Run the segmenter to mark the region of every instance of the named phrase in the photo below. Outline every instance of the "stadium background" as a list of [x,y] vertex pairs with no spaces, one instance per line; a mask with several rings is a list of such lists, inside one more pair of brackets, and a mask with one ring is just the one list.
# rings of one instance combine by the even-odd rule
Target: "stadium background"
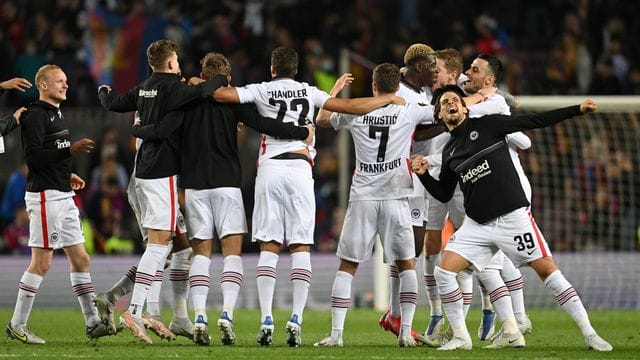
[[[116,92],[123,92],[147,76],[145,49],[151,41],[169,37],[180,44],[183,74],[197,76],[199,59],[208,51],[222,52],[231,59],[235,85],[268,80],[269,51],[280,44],[296,48],[301,56],[298,78],[328,90],[339,73],[340,50],[349,49],[348,68],[358,79],[351,87],[351,96],[369,96],[371,64],[387,61],[401,65],[403,52],[410,43],[423,42],[437,49],[452,47],[462,52],[467,67],[479,51],[500,56],[507,69],[501,87],[520,97],[535,95],[640,95],[640,24],[634,19],[640,4],[630,1],[552,1],[532,3],[493,0],[490,4],[467,1],[336,1],[332,0],[244,1],[90,1],[59,0],[55,1],[0,0],[0,81],[19,76],[32,80],[36,70],[47,62],[61,65],[69,77],[68,101],[62,107],[75,138],[90,137],[99,142],[96,153],[76,160],[76,170],[89,184],[78,196],[94,257],[93,272],[97,290],[106,288],[138,258],[100,254],[140,252],[139,234],[124,195],[133,157],[132,139],[128,131],[132,116],[107,113],[97,105],[97,84],[110,84]],[[555,128],[532,131],[533,149],[520,154],[534,188],[533,210],[560,264],[590,307],[639,309],[640,287],[633,275],[638,270],[639,199],[638,99],[586,118],[569,121]],[[340,156],[336,133],[319,129],[315,174],[317,203],[314,285],[310,306],[326,307],[336,263],[333,254],[341,226],[342,213],[339,193],[346,188],[337,181],[341,166],[349,168],[351,159]],[[21,207],[21,148],[19,130],[5,138],[6,152],[0,156],[0,183],[3,194],[0,252],[8,256],[0,258],[5,271],[0,277],[2,289],[13,289],[28,260],[25,255],[25,214]],[[258,140],[256,133],[248,129],[240,134],[244,197],[247,211],[251,212]],[[40,293],[61,303],[41,302],[47,305],[76,306],[68,282],[63,258],[59,256]],[[528,305],[553,306],[551,295],[526,270]],[[25,93],[10,92],[0,98],[0,110],[4,115],[36,98],[34,89]],[[366,307],[372,302],[373,271],[361,271],[354,293]],[[255,285],[247,276],[239,304],[255,308]],[[12,307],[15,300],[14,290],[0,294],[0,308]],[[255,256],[244,257],[247,275],[255,269]],[[279,295],[287,293],[287,281],[279,281]],[[282,262],[278,271],[287,274],[288,261]],[[247,241],[245,250],[252,253],[257,249]],[[214,257],[214,275],[222,261]],[[278,296],[284,307],[290,297]],[[214,293],[210,303],[221,303]]]

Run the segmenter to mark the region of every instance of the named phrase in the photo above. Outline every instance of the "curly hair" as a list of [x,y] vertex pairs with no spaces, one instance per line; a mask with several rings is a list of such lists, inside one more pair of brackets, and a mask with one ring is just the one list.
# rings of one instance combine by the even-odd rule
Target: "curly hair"
[[424,60],[426,57],[435,53],[433,49],[429,46],[421,43],[417,43],[412,45],[405,51],[404,58],[404,62],[405,66],[411,65],[421,60]]

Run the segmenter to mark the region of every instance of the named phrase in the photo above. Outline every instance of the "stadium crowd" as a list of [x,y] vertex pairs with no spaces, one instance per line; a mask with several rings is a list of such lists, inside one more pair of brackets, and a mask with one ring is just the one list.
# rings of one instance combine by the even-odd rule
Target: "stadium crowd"
[[[266,80],[270,51],[280,44],[298,49],[301,57],[298,79],[328,90],[335,79],[339,50],[344,47],[373,63],[388,62],[400,64],[407,44],[424,41],[436,49],[452,47],[460,51],[467,66],[478,53],[496,54],[505,64],[506,72],[501,86],[515,95],[582,94],[640,94],[640,51],[638,22],[633,19],[640,7],[638,3],[626,1],[560,1],[522,4],[504,0],[488,4],[458,1],[377,0],[337,1],[185,0],[181,1],[65,0],[48,1],[28,0],[0,0],[0,48],[5,55],[0,61],[0,80],[20,76],[31,80],[40,66],[47,63],[59,64],[69,76],[69,92],[64,107],[70,113],[76,108],[99,106],[95,90],[97,84],[109,84],[118,94],[148,76],[145,53],[148,44],[160,38],[169,38],[179,43],[183,74],[196,75],[203,55],[211,49],[226,54],[233,64],[232,75],[235,85]],[[140,251],[139,242],[119,242],[120,238],[137,237],[137,227],[125,199],[126,184],[132,167],[134,151],[129,135],[110,127],[92,124],[99,148],[78,172],[88,179],[87,189],[80,193],[87,228],[92,230],[96,252]],[[333,136],[328,131],[317,131],[317,146],[320,150],[314,170],[317,204],[316,248],[321,251],[334,251],[343,215],[337,207],[337,158]],[[28,230],[24,208],[21,204],[24,182],[24,168],[19,164],[12,164],[0,177],[0,183],[4,183],[0,252],[21,253],[29,250],[22,245]],[[257,142],[256,134],[240,132],[243,169],[243,190],[247,211],[251,212],[255,171],[252,166]],[[368,95],[371,69],[354,62],[351,70],[356,78],[351,87],[353,96]],[[0,108],[9,109],[29,103],[38,96],[34,87],[24,93],[12,91],[0,97]],[[597,210],[591,216],[603,219],[609,210]],[[567,243],[560,246],[566,249],[580,249],[579,244]]]

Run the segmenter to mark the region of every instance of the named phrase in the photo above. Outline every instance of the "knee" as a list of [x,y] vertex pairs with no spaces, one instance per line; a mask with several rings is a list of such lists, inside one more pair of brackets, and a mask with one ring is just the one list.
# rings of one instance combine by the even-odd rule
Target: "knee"
[[27,270],[30,273],[36,274],[44,277],[48,272],[50,268],[52,261],[52,259],[32,259],[32,260]]
[[484,284],[489,281],[492,281],[497,279],[501,279],[500,272],[496,269],[486,269],[482,271],[477,273],[477,277],[480,282]]
[[90,257],[86,252],[83,252],[76,254],[70,259],[71,267],[71,271],[74,272],[88,272],[90,267]]
[[439,266],[436,266],[434,270],[434,276],[438,285],[445,285],[454,282],[455,284],[456,280],[457,273],[449,271],[443,269]]

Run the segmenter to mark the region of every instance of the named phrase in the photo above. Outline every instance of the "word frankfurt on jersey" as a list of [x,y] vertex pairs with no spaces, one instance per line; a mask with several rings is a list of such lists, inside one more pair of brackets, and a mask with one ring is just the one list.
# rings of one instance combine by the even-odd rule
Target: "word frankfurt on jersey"
[[278,98],[298,98],[307,97],[307,89],[299,89],[295,90],[268,90],[267,92],[267,96],[271,98],[277,99]]
[[140,89],[138,95],[138,96],[146,98],[155,98],[157,95],[157,89],[147,90]]
[[471,181],[471,183],[475,183],[479,179],[490,174],[492,172],[487,159],[483,163],[474,168],[469,169],[466,173],[460,175],[463,183],[467,183],[465,182]]
[[364,173],[380,173],[392,170],[399,167],[402,163],[402,159],[399,158],[392,161],[383,163],[360,163],[359,170]]
[[362,117],[362,124],[365,125],[392,125],[396,124],[398,117],[397,115],[374,116],[368,115],[366,115]]

